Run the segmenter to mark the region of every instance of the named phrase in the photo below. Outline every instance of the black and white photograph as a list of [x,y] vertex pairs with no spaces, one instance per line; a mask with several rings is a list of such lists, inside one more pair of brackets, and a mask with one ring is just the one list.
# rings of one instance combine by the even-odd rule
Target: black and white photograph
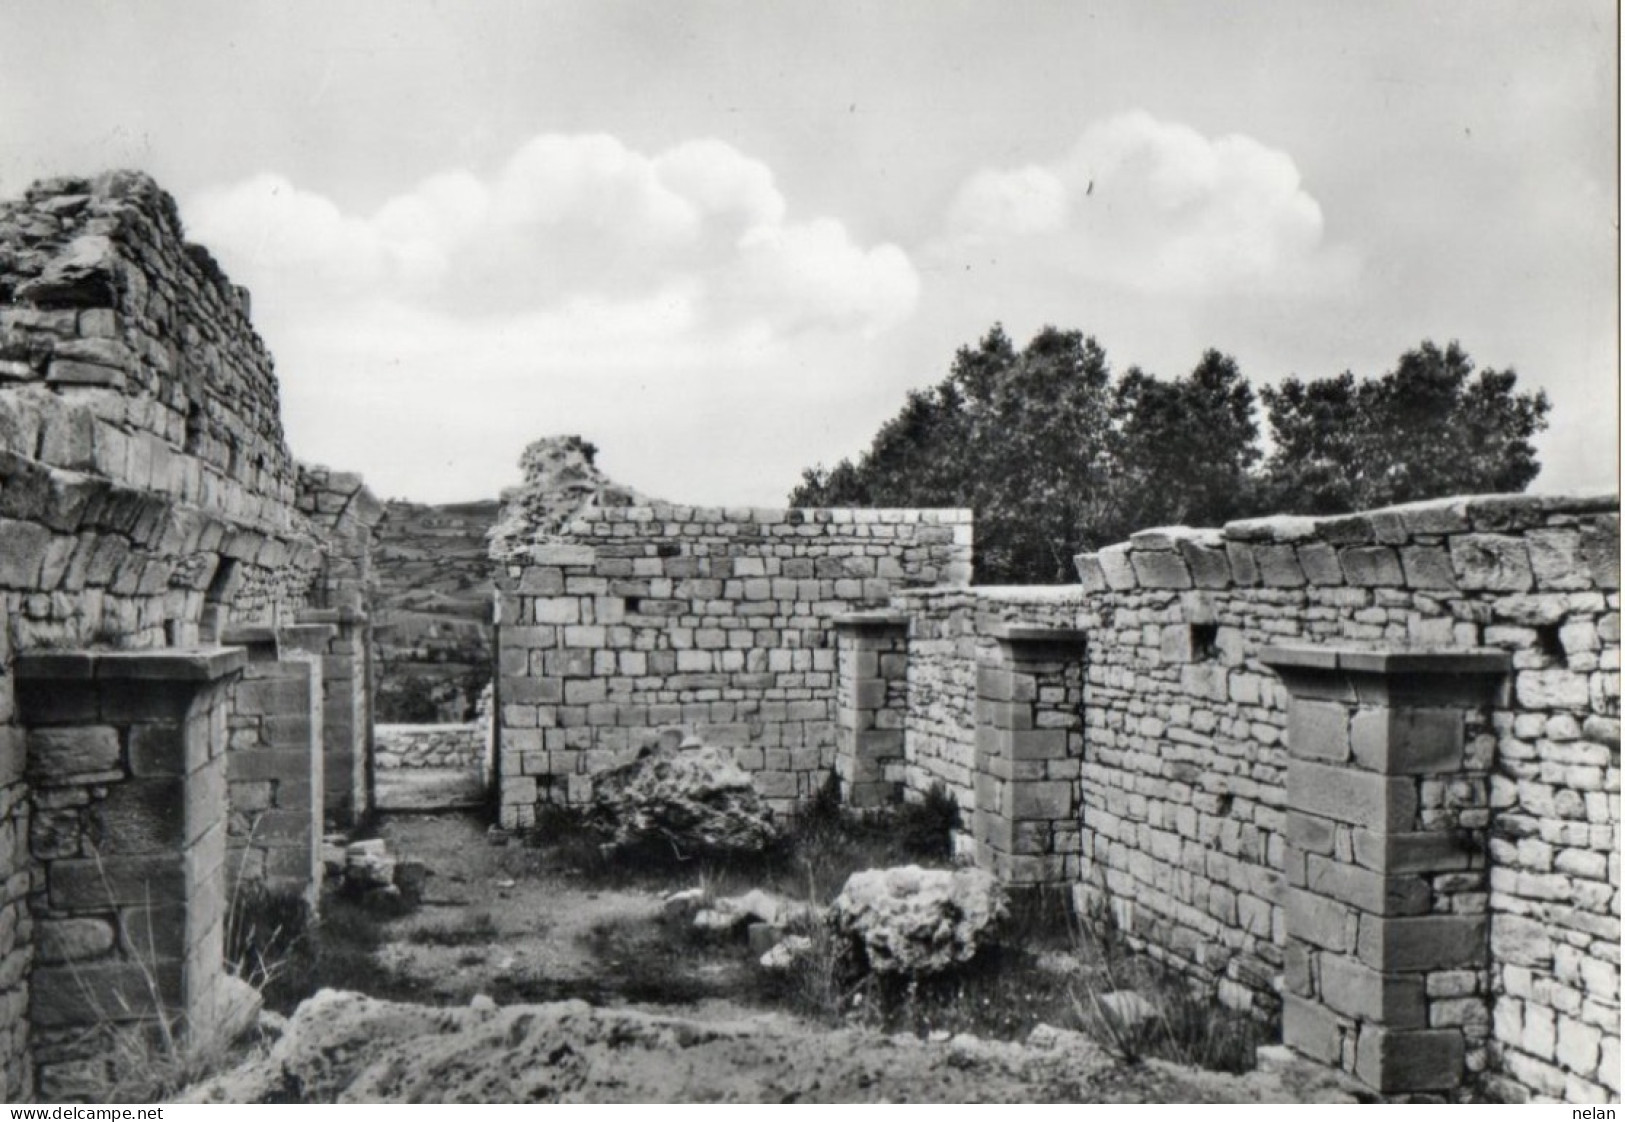
[[1554,1117],[1613,1118],[1620,1100],[1620,5],[1605,0],[0,0],[0,1098],[17,1118],[195,1119],[237,1105],[524,1104],[1547,1104]]

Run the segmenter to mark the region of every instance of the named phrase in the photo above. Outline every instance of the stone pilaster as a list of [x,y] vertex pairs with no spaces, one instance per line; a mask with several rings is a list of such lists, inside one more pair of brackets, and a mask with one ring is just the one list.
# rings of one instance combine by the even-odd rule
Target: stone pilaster
[[324,609],[299,612],[297,626],[282,631],[285,648],[320,655],[323,696],[321,721],[323,764],[323,814],[337,826],[350,826],[367,814],[371,807],[368,778],[369,738],[372,725],[367,669],[370,626],[366,614],[351,609]]
[[904,777],[904,729],[907,707],[908,616],[889,612],[857,612],[835,618],[838,648],[836,768],[844,804],[857,808],[869,808],[896,802],[900,798]]
[[1283,1026],[1285,1043],[1299,1052],[1346,1070],[1384,1093],[1451,1089],[1487,1064],[1491,1017],[1488,977],[1488,778],[1495,746],[1487,711],[1511,664],[1504,652],[1392,652],[1277,647],[1264,650],[1261,661],[1278,673],[1290,694],[1284,898],[1286,926]]
[[[238,883],[256,883],[271,889],[302,894],[314,903],[320,881],[320,842],[323,824],[322,655],[299,652],[284,644],[283,628],[228,628],[224,640],[243,647],[248,655],[242,678],[230,690],[228,777],[228,879],[235,893]],[[307,626],[306,641],[315,639]]]
[[998,661],[978,666],[975,789],[975,808],[972,825],[978,864],[1013,885],[1056,883],[1077,875],[1079,858],[1080,771],[1083,746],[1084,631],[1072,629],[998,625],[989,631],[998,644]]
[[27,728],[27,770],[34,812],[29,844],[37,875],[33,898],[35,957],[29,1007],[38,1092],[72,1097],[104,1084],[109,1042],[101,1035],[118,1025],[165,1022],[175,1031],[209,1033],[226,1013],[222,988],[225,906],[227,693],[246,661],[241,650],[217,647],[143,652],[60,651],[19,656],[15,668],[19,713]]

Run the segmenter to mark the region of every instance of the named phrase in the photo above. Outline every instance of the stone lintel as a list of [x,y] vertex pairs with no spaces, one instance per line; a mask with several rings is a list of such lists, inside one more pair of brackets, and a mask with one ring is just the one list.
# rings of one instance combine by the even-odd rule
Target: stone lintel
[[908,612],[877,610],[844,613],[835,617],[832,621],[837,633],[849,635],[870,635],[877,636],[907,631],[911,618]]
[[1009,651],[1018,651],[1022,648],[1080,648],[1086,645],[1089,633],[1086,629],[1046,627],[1042,626],[1001,623],[991,625],[983,632]]
[[13,673],[18,680],[160,680],[206,682],[221,679],[241,669],[247,662],[246,652],[238,646],[206,646],[189,648],[167,648],[138,651],[102,651],[90,650],[34,652],[18,655]]
[[1260,653],[1260,662],[1276,672],[1294,699],[1319,699],[1371,705],[1410,707],[1429,705],[1475,707],[1489,701],[1508,680],[1512,664],[1507,652],[1488,650],[1424,651],[1366,651],[1332,647],[1293,646],[1269,646]]
[[223,644],[231,646],[254,647],[276,647],[278,643],[278,629],[269,625],[238,625],[221,629],[220,640]]

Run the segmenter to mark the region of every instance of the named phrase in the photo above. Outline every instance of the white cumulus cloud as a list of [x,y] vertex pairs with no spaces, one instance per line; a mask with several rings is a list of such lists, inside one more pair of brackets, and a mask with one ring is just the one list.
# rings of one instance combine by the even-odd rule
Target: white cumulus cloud
[[349,208],[275,173],[221,186],[183,201],[189,235],[213,249],[233,279],[253,290],[256,321],[278,358],[289,438],[297,455],[364,470],[381,491],[433,499],[494,493],[515,475],[518,451],[538,434],[577,430],[621,454],[627,482],[660,494],[665,464],[678,456],[691,466],[715,440],[766,442],[778,458],[776,492],[819,455],[799,401],[814,393],[835,401],[864,385],[864,349],[915,312],[920,282],[907,253],[892,244],[861,244],[836,217],[795,215],[768,166],[718,139],[695,139],[649,155],[607,135],[544,135],[531,138],[489,172],[448,168],[371,208]]
[[[365,215],[347,214],[327,199],[273,174],[200,194],[187,208],[189,226],[253,286],[294,281],[319,300],[366,295],[473,313],[530,314],[588,296],[604,301],[639,301],[676,283],[696,286],[701,304],[719,315],[740,314],[781,329],[882,330],[910,312],[917,288],[912,265],[896,246],[858,246],[839,222],[830,218],[793,219],[768,167],[720,141],[699,139],[649,157],[606,135],[543,135],[526,142],[487,180],[461,169],[437,174]],[[710,326],[727,331],[742,325],[722,319]]]
[[1021,256],[1033,265],[1130,290],[1177,296],[1231,295],[1251,289],[1282,291],[1345,277],[1353,262],[1345,250],[1326,244],[1323,214],[1290,156],[1241,134],[1210,138],[1185,125],[1161,121],[1144,112],[1130,112],[1090,126],[1070,153],[1048,165],[981,169],[964,182],[948,210],[947,233],[935,250],[946,257],[975,257],[991,251]]

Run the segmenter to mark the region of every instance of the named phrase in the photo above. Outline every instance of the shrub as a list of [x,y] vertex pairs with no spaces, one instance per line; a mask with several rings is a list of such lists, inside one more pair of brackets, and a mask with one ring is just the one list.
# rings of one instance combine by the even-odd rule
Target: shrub
[[911,856],[946,860],[952,857],[952,840],[954,831],[960,828],[961,821],[958,803],[942,782],[933,782],[920,803],[903,803],[896,811],[896,826],[903,850]]

